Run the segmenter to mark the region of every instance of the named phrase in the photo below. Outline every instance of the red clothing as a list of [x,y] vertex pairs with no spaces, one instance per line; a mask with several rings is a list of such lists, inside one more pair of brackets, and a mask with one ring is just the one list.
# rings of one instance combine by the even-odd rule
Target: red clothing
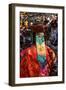
[[49,74],[52,68],[53,62],[54,64],[55,55],[52,49],[50,49],[47,45],[46,48],[46,57],[47,63],[43,69],[40,67],[40,64],[37,59],[37,52],[36,47],[37,46],[33,45],[32,46],[26,49],[21,51],[20,56],[21,54],[20,68],[20,77],[32,77],[45,76],[49,76]]

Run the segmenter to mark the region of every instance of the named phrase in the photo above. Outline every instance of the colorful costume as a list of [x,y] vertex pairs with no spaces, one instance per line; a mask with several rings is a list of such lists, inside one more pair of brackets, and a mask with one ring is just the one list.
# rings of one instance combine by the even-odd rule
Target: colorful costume
[[41,69],[41,65],[37,58],[37,50],[35,45],[32,45],[32,46],[28,48],[21,51],[20,56],[21,54],[20,68],[20,77],[34,77],[45,76],[49,76],[52,70],[52,67],[55,59],[55,55],[52,49],[51,49],[47,46],[45,44],[46,50],[46,63],[44,67],[42,68]]

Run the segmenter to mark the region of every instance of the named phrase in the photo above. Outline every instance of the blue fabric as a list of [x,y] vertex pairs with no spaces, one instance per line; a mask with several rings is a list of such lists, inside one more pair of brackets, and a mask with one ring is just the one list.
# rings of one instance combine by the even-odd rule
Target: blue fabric
[[37,57],[40,64],[41,68],[44,68],[47,62],[46,61],[46,56],[42,56],[38,55]]
[[42,56],[38,55],[37,57],[39,62],[42,63],[44,63],[46,59],[46,56]]

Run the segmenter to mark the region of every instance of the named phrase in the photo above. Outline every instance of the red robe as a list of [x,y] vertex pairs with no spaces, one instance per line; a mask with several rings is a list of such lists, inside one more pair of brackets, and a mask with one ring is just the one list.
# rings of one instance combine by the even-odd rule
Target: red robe
[[20,75],[21,79],[23,77],[36,77],[45,76],[49,76],[50,73],[52,69],[52,67],[54,63],[55,58],[55,54],[54,51],[47,46],[46,47],[46,59],[47,63],[43,69],[40,67],[40,64],[37,59],[37,52],[36,47],[37,46],[33,45],[32,46],[26,49],[21,51],[20,56],[21,54],[20,68]]

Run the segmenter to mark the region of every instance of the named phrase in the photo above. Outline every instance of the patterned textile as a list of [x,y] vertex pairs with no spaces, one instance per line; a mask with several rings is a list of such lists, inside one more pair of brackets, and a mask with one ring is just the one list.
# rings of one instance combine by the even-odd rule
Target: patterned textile
[[[37,49],[35,45],[32,45],[32,46],[26,49],[21,51],[20,56],[21,56],[20,67],[20,75],[21,79],[23,77],[34,77],[45,76],[49,76],[52,70],[53,64],[54,66],[55,54],[52,49],[51,49],[47,46],[45,44],[46,50],[46,63],[44,67],[42,68],[41,69],[41,65],[37,58]],[[42,62],[42,64],[43,64],[43,63]]]
[[37,59],[40,63],[42,68],[43,67],[44,67],[46,63],[45,64],[46,60],[46,50],[45,46],[44,33],[39,33],[37,34],[36,35],[36,42],[37,54]]

